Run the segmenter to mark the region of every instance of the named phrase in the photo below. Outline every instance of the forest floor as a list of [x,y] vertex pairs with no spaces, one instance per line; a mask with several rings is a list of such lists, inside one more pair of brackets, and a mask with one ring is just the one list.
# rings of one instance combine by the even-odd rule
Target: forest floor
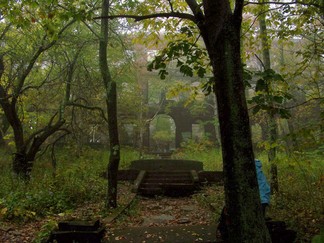
[[[5,243],[18,243],[41,242],[40,239],[48,235],[50,231],[57,222],[68,220],[95,220],[99,219],[107,229],[104,238],[108,242],[114,241],[115,242],[125,240],[125,235],[115,235],[112,233],[122,229],[137,227],[152,227],[157,226],[161,227],[176,226],[188,226],[195,225],[206,226],[215,225],[223,206],[223,188],[219,186],[205,186],[202,190],[191,196],[187,197],[152,197],[150,198],[138,196],[135,197],[131,192],[130,183],[122,183],[119,187],[119,196],[118,200],[120,207],[114,211],[108,211],[104,209],[104,202],[92,203],[85,204],[72,211],[49,216],[28,222],[0,222],[0,242]],[[309,232],[309,235],[314,235],[314,232]],[[147,234],[148,239],[153,235]],[[309,242],[304,240],[299,242]],[[208,202],[213,202],[212,205]]]
[[[94,220],[99,219],[107,229],[104,239],[109,240],[112,236],[114,240],[123,239],[124,235],[111,235],[112,230],[134,227],[171,226],[208,225],[215,224],[216,219],[214,210],[206,204],[202,197],[207,197],[218,192],[214,191],[219,189],[219,194],[223,193],[221,187],[207,187],[203,189],[198,193],[188,197],[146,197],[136,196],[129,205],[130,199],[135,196],[130,191],[130,184],[124,183],[119,186],[119,196],[120,208],[113,212],[108,212],[104,210],[104,202],[86,204],[81,206],[69,213],[62,213],[57,215],[53,215],[40,219],[29,222],[0,222],[0,242],[5,243],[24,243],[35,242],[43,235],[48,234],[47,225],[49,229],[54,222],[69,220]],[[222,199],[219,206],[220,211],[222,207]],[[116,217],[121,209],[122,213]]]

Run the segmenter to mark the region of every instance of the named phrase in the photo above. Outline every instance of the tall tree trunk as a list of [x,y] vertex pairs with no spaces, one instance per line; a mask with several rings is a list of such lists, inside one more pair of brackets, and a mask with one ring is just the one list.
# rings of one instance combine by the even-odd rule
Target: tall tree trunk
[[263,216],[261,212],[260,199],[256,177],[254,159],[249,121],[244,91],[244,85],[242,81],[242,68],[240,56],[239,35],[229,24],[222,30],[216,43],[217,54],[211,54],[215,79],[215,88],[219,113],[223,159],[223,169],[225,177],[225,200],[231,220],[236,223],[231,225],[229,233],[230,238],[230,242],[265,242],[269,241],[269,237],[267,233]]
[[[101,18],[101,35],[99,45],[99,60],[100,70],[102,75],[104,87],[105,87],[107,96],[106,101],[108,117],[108,127],[110,147],[110,153],[107,171],[108,175],[108,182],[107,205],[108,207],[115,208],[117,207],[117,176],[120,158],[120,148],[118,135],[117,112],[117,90],[116,83],[112,80],[107,61],[108,30],[108,18]],[[102,16],[108,16],[110,1],[108,0],[102,0]]]
[[265,220],[262,213],[257,181],[248,112],[247,108],[240,51],[240,34],[242,17],[243,1],[237,0],[235,4],[235,9],[232,14],[229,1],[204,0],[203,3],[205,13],[204,17],[196,1],[190,0],[186,1],[195,15],[197,24],[201,31],[211,62],[215,79],[215,93],[216,93],[221,135],[223,161],[225,196],[225,201],[231,222],[229,226],[229,242],[271,242],[270,237],[265,224]]
[[[260,34],[261,38],[262,49],[264,69],[266,70],[271,69],[270,50],[270,45],[268,39],[267,28],[266,23],[265,14],[261,14],[259,17]],[[278,171],[276,161],[276,146],[270,146],[268,153],[268,158],[270,165],[270,172],[271,176],[270,180],[271,188],[272,192],[278,192],[279,188],[278,177]],[[268,113],[268,142],[272,145],[275,144],[278,138],[278,131],[276,119],[276,115],[270,110]],[[268,88],[267,90],[272,90]],[[263,2],[263,0],[260,1]]]

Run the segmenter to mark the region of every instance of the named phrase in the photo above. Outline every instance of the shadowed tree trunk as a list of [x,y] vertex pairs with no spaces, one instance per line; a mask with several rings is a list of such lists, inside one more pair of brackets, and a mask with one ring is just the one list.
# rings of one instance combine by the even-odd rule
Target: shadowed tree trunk
[[[106,92],[106,101],[108,117],[108,127],[110,147],[110,153],[107,171],[108,175],[108,182],[107,205],[108,207],[117,208],[117,176],[120,158],[120,148],[118,135],[117,112],[117,90],[116,83],[112,79],[108,65],[107,60],[108,31],[108,18],[101,18],[101,33],[99,47],[99,61],[100,69],[102,76],[103,82]],[[110,1],[108,0],[102,0],[102,16],[108,16]]]
[[235,1],[235,11],[231,10],[229,1],[203,0],[204,16],[195,0],[186,0],[194,14],[206,46],[211,62],[215,79],[214,85],[217,102],[221,134],[221,138],[223,158],[224,181],[225,193],[225,200],[231,222],[229,226],[229,242],[272,242],[266,227],[264,218],[262,214],[257,182],[248,113],[246,102],[241,59],[240,52],[240,34],[242,17],[243,1],[239,0]]

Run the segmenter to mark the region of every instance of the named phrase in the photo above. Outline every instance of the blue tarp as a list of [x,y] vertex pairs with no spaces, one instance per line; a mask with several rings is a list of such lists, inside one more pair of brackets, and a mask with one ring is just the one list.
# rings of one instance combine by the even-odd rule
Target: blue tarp
[[262,165],[260,160],[256,159],[255,161],[257,177],[258,181],[259,190],[261,202],[263,204],[270,204],[270,187],[264,174],[262,170]]

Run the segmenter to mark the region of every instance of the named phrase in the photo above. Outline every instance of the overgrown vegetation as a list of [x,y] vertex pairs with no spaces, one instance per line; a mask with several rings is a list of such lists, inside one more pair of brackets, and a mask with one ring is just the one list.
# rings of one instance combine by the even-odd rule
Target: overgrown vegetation
[[[42,227],[39,238],[45,237],[56,222],[50,217],[54,215],[66,214],[87,203],[104,202],[106,190],[106,182],[101,176],[106,167],[106,162],[108,158],[108,152],[101,150],[85,147],[80,151],[74,147],[69,146],[59,149],[57,156],[57,167],[55,174],[50,161],[44,156],[36,162],[31,181],[27,184],[14,176],[10,171],[10,154],[0,151],[5,155],[0,158],[1,171],[0,180],[0,216],[2,221],[23,222],[44,218],[49,218],[49,222]],[[324,204],[322,198],[324,194],[324,172],[322,164],[322,150],[318,150],[305,153],[297,152],[288,155],[284,153],[279,153],[277,162],[279,174],[280,191],[271,197],[271,206],[266,214],[274,220],[283,220],[293,229],[298,232],[298,239],[302,242],[308,242],[315,235],[320,234],[320,229],[323,225]],[[183,147],[174,153],[174,158],[189,159],[203,161],[205,170],[221,170],[221,152],[210,148],[210,144],[205,140],[197,144],[189,140]],[[213,202],[215,210],[215,221],[219,217],[224,201],[223,188],[218,186],[204,188],[201,193],[196,195],[201,204],[207,207]],[[139,153],[131,148],[122,148],[121,168],[127,168],[132,160],[138,159]],[[255,156],[263,161],[264,172],[269,176],[269,166],[266,153],[262,153]]]
[[272,206],[270,207],[269,216],[273,218],[278,218],[288,222],[291,227],[297,230],[300,241],[309,241],[315,234],[319,234],[319,229],[324,227],[323,214],[324,216],[324,205],[323,201],[324,189],[323,184],[324,186],[324,169],[322,165],[322,156],[310,156],[305,153],[296,153],[289,157],[283,156],[278,160],[280,192],[272,196]]
[[[27,183],[18,179],[15,175],[11,173],[11,155],[2,150],[1,152],[0,165],[2,169],[0,172],[0,181],[1,185],[0,192],[0,216],[1,220],[21,222],[25,222],[52,215],[63,214],[67,213],[81,205],[93,202],[103,202],[106,195],[106,180],[101,176],[106,169],[108,158],[108,151],[101,149],[95,149],[88,147],[65,146],[60,148],[56,157],[57,165],[55,171],[49,155],[45,155],[36,161],[31,180]],[[174,154],[174,158],[179,158],[203,161],[205,170],[221,170],[221,155],[220,151],[210,150],[210,144],[206,141],[202,141],[198,144],[194,145],[194,141],[188,141],[185,147],[179,150]],[[128,167],[131,161],[139,158],[139,152],[130,148],[124,147],[121,159],[120,169],[124,169]],[[151,157],[151,154],[145,157]]]
[[[277,161],[280,190],[279,192],[271,196],[271,204],[267,212],[267,216],[275,220],[285,221],[289,228],[296,230],[298,235],[298,242],[310,242],[315,235],[319,235],[321,230],[323,231],[324,225],[324,205],[323,201],[324,189],[324,169],[322,163],[322,155],[319,151],[311,153],[295,153],[289,156],[283,153],[279,153]],[[223,197],[222,193],[217,186],[213,186],[209,197],[199,196],[203,203],[213,203],[216,209],[215,216],[216,220],[220,215],[223,204]],[[263,170],[269,179],[270,173],[270,167],[268,162],[266,152],[256,156],[263,161]]]
[[[41,218],[48,218],[48,222],[43,226],[39,237],[45,236],[55,225],[55,220],[51,219],[52,216],[72,212],[77,207],[85,204],[103,202],[105,197],[106,189],[106,182],[101,176],[106,167],[108,156],[106,151],[85,147],[78,151],[72,147],[64,147],[57,155],[57,168],[54,174],[50,159],[44,156],[36,162],[31,181],[27,184],[14,177],[10,171],[10,155],[1,151],[0,165],[2,169],[0,173],[0,215],[2,221],[21,222],[31,221]],[[320,151],[310,153],[295,153],[288,156],[283,153],[279,154],[277,162],[279,171],[280,192],[272,196],[271,205],[268,211],[268,216],[275,220],[281,220],[286,221],[289,227],[297,231],[299,240],[306,243],[315,235],[320,234],[320,229],[323,225],[324,204],[322,198],[324,194],[324,169],[322,165],[322,155]],[[208,143],[204,142],[194,145],[193,141],[188,141],[187,146],[176,152],[173,157],[203,161],[205,170],[221,170],[221,152],[210,149]],[[205,206],[212,202],[216,208],[215,221],[218,218],[224,201],[222,188],[216,186],[205,190],[195,196]],[[127,168],[131,160],[138,159],[139,153],[131,148],[122,148],[121,168]],[[269,177],[269,168],[266,152],[256,156],[263,161],[264,171]]]
[[[53,214],[61,213],[70,210],[83,203],[103,201],[106,195],[106,180],[103,179],[102,175],[105,170],[108,157],[107,153],[100,150],[96,150],[86,147],[79,151],[72,147],[67,148],[62,148],[57,157],[57,167],[55,171],[53,170],[50,159],[45,156],[37,161],[29,183],[17,179],[10,171],[10,155],[1,157],[0,164],[2,168],[0,178],[1,187],[0,190],[0,216],[2,220],[12,220],[25,221]],[[121,168],[127,167],[130,161],[136,159],[136,152],[126,148],[123,154]]]

